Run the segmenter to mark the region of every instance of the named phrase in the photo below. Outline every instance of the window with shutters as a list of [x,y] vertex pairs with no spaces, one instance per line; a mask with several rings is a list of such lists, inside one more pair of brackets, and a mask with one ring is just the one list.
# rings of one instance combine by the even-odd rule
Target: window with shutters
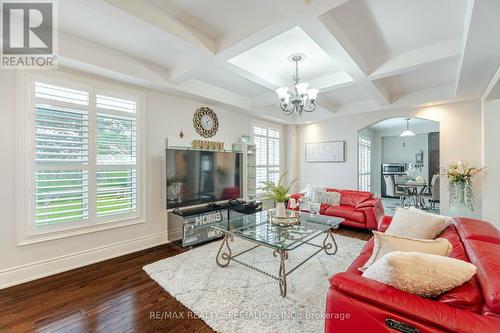
[[270,181],[278,182],[280,175],[280,132],[278,129],[257,125],[253,126],[253,139],[256,146],[256,185],[257,193],[262,193],[263,182]]
[[371,191],[371,139],[364,137],[359,137],[358,142],[358,155],[359,153],[358,160],[358,186],[360,190]]
[[55,81],[45,77],[30,76],[27,93],[29,100],[28,107],[26,148],[28,167],[27,187],[29,201],[26,205],[28,225],[26,229],[26,238],[35,237],[56,232],[60,234],[66,230],[91,228],[96,229],[118,226],[122,223],[138,222],[142,219],[143,193],[142,189],[140,135],[141,111],[139,107],[140,95],[118,89],[102,91],[91,82]]

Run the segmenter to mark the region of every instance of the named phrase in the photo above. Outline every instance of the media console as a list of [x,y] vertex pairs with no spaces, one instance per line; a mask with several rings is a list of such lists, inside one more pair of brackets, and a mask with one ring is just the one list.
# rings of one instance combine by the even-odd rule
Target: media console
[[184,247],[191,246],[207,242],[220,237],[211,226],[216,223],[222,222],[241,215],[250,214],[262,209],[261,203],[257,202],[246,203],[238,200],[231,200],[223,203],[211,204],[189,208],[179,208],[168,212],[168,216],[169,228],[182,229],[181,245]]

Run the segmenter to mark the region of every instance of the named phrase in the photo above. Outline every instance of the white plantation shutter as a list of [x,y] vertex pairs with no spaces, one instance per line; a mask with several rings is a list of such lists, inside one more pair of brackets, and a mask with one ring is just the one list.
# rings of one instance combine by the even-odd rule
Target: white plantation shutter
[[58,86],[42,82],[35,82],[35,97],[55,101],[71,103],[71,104],[87,106],[89,105],[89,92],[87,91],[67,88],[66,87]]
[[[35,97],[38,97],[34,106],[34,120],[33,124],[34,138],[35,169],[34,184],[34,200],[35,210],[34,223],[38,226],[69,222],[79,222],[88,219],[88,176],[87,172],[88,156],[88,114],[89,92],[77,90],[36,82],[35,87]],[[58,106],[63,101],[68,107]]]
[[96,138],[97,150],[97,216],[100,217],[121,214],[129,214],[135,212],[137,208],[136,163],[137,140],[136,107],[136,101],[115,98],[98,94],[96,104],[98,109]]
[[133,218],[139,218],[140,199],[138,190],[140,181],[138,169],[139,165],[138,144],[138,99],[117,97],[109,93],[94,92],[90,85],[56,83],[35,79],[32,82],[30,129],[31,177],[33,184],[30,188],[30,224],[28,236],[47,233],[86,225],[91,226],[101,222],[115,222]]
[[359,189],[366,191],[371,191],[371,139],[363,137],[359,137],[358,142],[358,152],[359,156],[358,157],[358,179]]
[[280,164],[280,133],[278,130],[261,126],[254,126],[253,131],[253,137],[256,148],[256,183],[257,193],[262,193],[263,182],[270,181],[276,182],[279,180]]

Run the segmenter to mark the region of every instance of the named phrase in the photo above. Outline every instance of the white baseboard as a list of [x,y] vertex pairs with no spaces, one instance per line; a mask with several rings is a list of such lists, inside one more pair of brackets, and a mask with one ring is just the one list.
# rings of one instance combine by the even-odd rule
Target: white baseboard
[[168,241],[170,242],[182,239],[183,237],[183,231],[182,227],[180,228],[172,229],[171,231],[169,228],[168,235]]
[[0,289],[2,289],[19,284],[27,282],[73,269],[138,251],[164,244],[169,242],[167,238],[167,233],[163,232],[154,235],[150,235],[91,249],[28,264],[10,268],[0,271]]

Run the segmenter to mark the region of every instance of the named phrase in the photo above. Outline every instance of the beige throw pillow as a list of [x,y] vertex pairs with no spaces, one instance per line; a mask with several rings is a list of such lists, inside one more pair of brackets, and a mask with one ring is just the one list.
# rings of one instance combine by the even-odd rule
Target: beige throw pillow
[[392,286],[398,289],[425,297],[436,297],[452,289],[461,285],[471,279],[476,272],[476,266],[467,262],[452,258],[442,256],[412,252],[400,252],[398,251],[389,253],[373,264],[363,273],[363,277],[375,280]]
[[419,239],[435,239],[448,225],[446,219],[442,216],[431,214],[423,214],[404,208],[398,208],[394,216],[390,225],[386,231],[387,234]]
[[374,246],[372,255],[364,265],[365,266],[359,268],[360,271],[365,271],[368,267],[388,253],[396,251],[409,252],[415,252],[447,256],[451,253],[452,247],[451,243],[447,239],[441,238],[434,240],[416,239],[398,236],[390,235],[381,232],[373,231],[374,237]]

